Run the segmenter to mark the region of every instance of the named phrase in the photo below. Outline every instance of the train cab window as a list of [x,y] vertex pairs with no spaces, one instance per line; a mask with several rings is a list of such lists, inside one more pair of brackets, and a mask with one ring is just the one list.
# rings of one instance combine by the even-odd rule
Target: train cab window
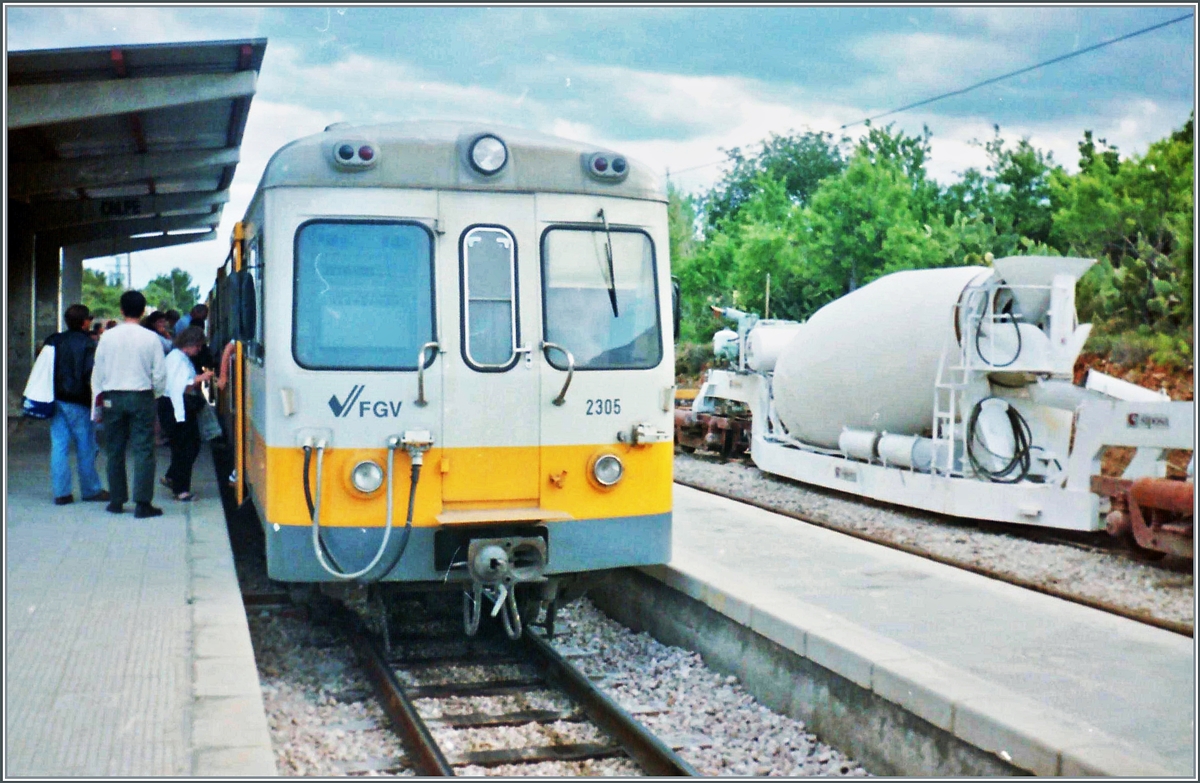
[[298,229],[295,239],[295,290],[293,332],[293,355],[300,366],[314,369],[415,370],[418,352],[423,344],[435,339],[432,233],[421,224],[401,222],[321,220],[308,221]]
[[[647,369],[659,365],[663,354],[653,244],[648,234],[636,229],[573,227],[549,228],[542,235],[543,295],[545,340],[567,347],[574,357],[576,369]],[[566,369],[566,361],[559,351],[549,351],[546,358],[556,369]],[[608,262],[608,244],[611,238],[612,267]]]
[[462,332],[464,360],[475,369],[486,371],[507,369],[516,361],[516,342],[519,338],[516,305],[516,242],[508,231],[500,227],[480,226],[466,230],[461,239]]

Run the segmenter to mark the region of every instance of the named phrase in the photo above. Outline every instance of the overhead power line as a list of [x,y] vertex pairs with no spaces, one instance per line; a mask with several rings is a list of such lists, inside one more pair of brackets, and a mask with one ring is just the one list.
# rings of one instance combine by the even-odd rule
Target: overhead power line
[[1018,75],[1072,58],[1185,20],[1193,18],[1193,14],[1189,14],[1132,32],[1128,34],[1092,45],[1088,47],[1030,66],[976,83],[967,87],[907,105],[861,120],[840,126],[841,130],[866,122],[878,119],[950,97],[963,94],[972,90]]

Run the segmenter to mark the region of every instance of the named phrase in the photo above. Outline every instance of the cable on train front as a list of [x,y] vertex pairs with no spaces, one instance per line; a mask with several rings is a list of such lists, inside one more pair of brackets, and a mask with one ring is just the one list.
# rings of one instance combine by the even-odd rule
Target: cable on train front
[[[387,440],[387,469],[384,478],[387,484],[386,519],[383,538],[375,554],[369,563],[358,571],[348,572],[338,563],[321,536],[320,515],[324,455],[328,443],[323,439],[307,438],[303,446],[304,458],[302,483],[312,525],[312,544],[315,557],[322,568],[333,577],[342,580],[360,580],[366,583],[376,582],[387,576],[397,565],[405,552],[412,529],[416,493],[424,454],[433,446],[433,438],[427,430],[407,431],[401,436],[391,435]],[[387,549],[393,527],[394,481],[394,452],[402,446],[407,450],[411,459],[410,491],[404,530],[399,547],[388,566],[370,578],[366,577],[381,561]],[[316,453],[316,492],[314,501],[309,480],[310,468],[314,449]],[[374,463],[365,462],[356,467],[355,473],[363,466],[377,467]],[[363,480],[375,478],[364,476]]]
[[[302,484],[312,526],[312,547],[315,558],[323,570],[336,579],[371,584],[385,579],[397,566],[405,553],[412,530],[416,495],[424,454],[433,446],[433,438],[427,430],[407,431],[402,435],[387,438],[387,469],[383,479],[387,485],[386,519],[383,537],[378,548],[368,564],[357,571],[346,571],[324,541],[320,520],[324,459],[328,444],[324,439],[307,438],[303,446],[304,459]],[[465,564],[471,585],[463,590],[463,620],[465,634],[473,637],[478,631],[484,611],[484,597],[491,605],[490,617],[499,619],[507,635],[514,640],[522,635],[524,626],[516,598],[517,584],[546,582],[544,571],[548,561],[545,540],[536,536],[514,536],[501,538],[479,538],[470,540]],[[408,452],[411,459],[410,489],[404,528],[397,550],[385,567],[377,568],[387,551],[394,525],[393,518],[395,468],[394,455],[401,446]],[[314,451],[316,457],[315,500],[310,481]],[[375,466],[370,461],[356,467]]]

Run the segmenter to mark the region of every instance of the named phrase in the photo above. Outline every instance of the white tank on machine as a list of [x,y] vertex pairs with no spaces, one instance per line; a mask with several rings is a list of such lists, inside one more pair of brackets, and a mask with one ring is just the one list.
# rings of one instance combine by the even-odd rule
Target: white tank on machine
[[769,320],[757,322],[746,336],[746,365],[751,369],[758,372],[769,372],[773,371],[779,357],[803,325],[797,322]]
[[986,267],[960,267],[943,269],[906,271],[884,276],[818,310],[798,332],[776,362],[773,389],[777,414],[793,437],[815,445],[836,448],[843,428],[917,434],[930,427],[937,365],[947,338],[954,340],[953,308],[968,283],[991,274]]
[[[1095,260],[1060,257],[1012,257],[993,261],[994,268],[976,266],[906,271],[889,274],[821,308],[797,331],[775,363],[772,388],[776,412],[792,437],[817,446],[837,448],[844,429],[899,435],[927,435],[932,427],[935,382],[943,348],[951,348],[951,362],[958,363],[955,305],[964,302],[960,316],[960,333],[976,305],[1015,296],[1024,343],[1014,349],[1022,359],[1009,370],[1030,372],[1070,366],[1090,329],[1063,322],[1051,329],[1055,342],[1035,324],[1046,322],[1050,290],[1062,287],[1070,293],[1059,321],[1074,319],[1073,284]],[[1006,343],[1014,340],[1016,324],[1003,321],[983,330],[985,339],[975,347],[983,354],[1006,357],[1015,355]],[[994,287],[1007,281],[1017,287],[997,295]],[[979,292],[964,297],[966,288]]]

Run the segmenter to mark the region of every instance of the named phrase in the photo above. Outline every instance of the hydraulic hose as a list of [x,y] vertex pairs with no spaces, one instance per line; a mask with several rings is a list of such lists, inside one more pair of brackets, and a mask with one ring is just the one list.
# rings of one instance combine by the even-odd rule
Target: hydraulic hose
[[410,492],[405,525],[397,552],[388,565],[374,581],[388,576],[400,561],[407,547],[411,533],[414,513],[415,497],[422,464],[419,452],[413,459],[410,481]]
[[309,475],[311,462],[312,450],[312,445],[305,445],[303,448],[304,455],[303,474],[303,487],[308,513],[311,519],[314,513],[314,505],[310,487]]
[[[389,441],[387,463],[387,501],[385,533],[379,549],[369,564],[361,570],[351,573],[344,572],[336,563],[331,567],[325,556],[324,547],[320,532],[319,516],[322,491],[323,458],[325,447],[323,442],[317,444],[316,487],[316,495],[312,513],[312,535],[313,549],[319,563],[326,572],[338,579],[347,580],[358,579],[373,569],[383,557],[390,539],[393,523],[394,469],[394,453],[398,443],[394,441]],[[410,495],[409,517],[411,521],[412,498]],[[307,481],[307,469],[304,475]]]
[[[303,474],[303,487],[309,518],[313,518],[315,509],[310,486],[310,470],[313,445],[305,444],[303,448],[304,455]],[[338,571],[344,570],[321,538],[318,543],[325,555]]]
[[[982,328],[977,328],[974,341],[976,352],[980,359],[993,368],[1001,368],[1008,367],[1015,363],[1021,354],[1022,346],[1022,338],[1018,322],[1011,313],[1011,302],[1005,312],[1009,317],[1016,333],[1017,345],[1015,353],[1007,362],[1000,364],[994,363],[983,355],[980,343]],[[988,296],[984,296],[979,315],[981,327],[983,322],[983,318],[987,311]]]
[[[1018,483],[1028,476],[1031,466],[1031,454],[1032,436],[1028,423],[1015,407],[1005,401],[1007,414],[1014,437],[1014,450],[1011,458],[1002,468],[993,471],[983,466],[975,455],[974,448],[978,420],[984,401],[1001,398],[990,396],[979,401],[973,408],[967,425],[967,455],[972,466],[976,473],[995,483]],[[1004,459],[1003,455],[996,454],[985,446],[984,450],[993,457]]]

